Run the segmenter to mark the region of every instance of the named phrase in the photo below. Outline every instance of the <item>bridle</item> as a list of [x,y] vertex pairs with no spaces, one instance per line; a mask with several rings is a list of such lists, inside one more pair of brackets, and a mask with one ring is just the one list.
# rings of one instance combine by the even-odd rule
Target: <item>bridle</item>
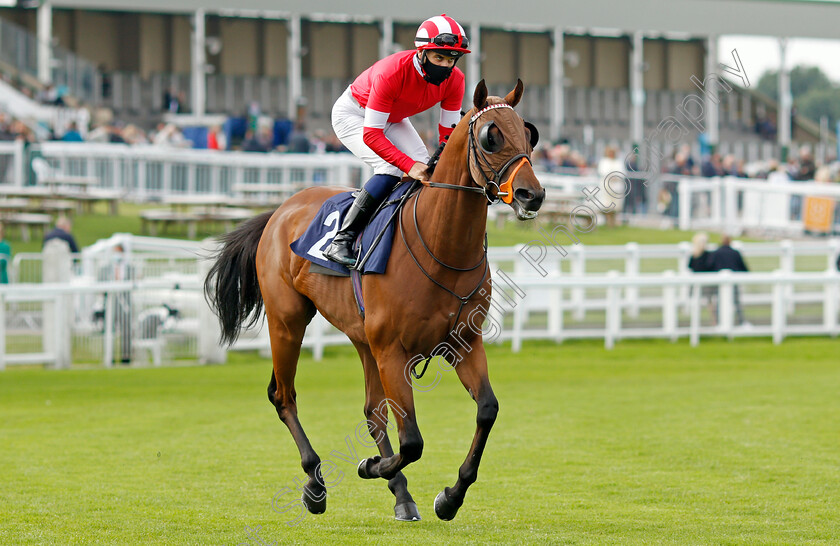
[[[477,120],[485,113],[492,110],[503,108],[513,109],[513,107],[505,103],[488,105],[474,114],[470,119],[468,129],[469,136],[468,147],[468,159],[471,155],[477,159],[476,163],[485,183],[484,192],[490,204],[494,204],[501,200],[507,204],[511,204],[513,197],[512,182],[521,167],[526,163],[531,163],[529,155],[525,153],[517,154],[507,161],[499,171],[495,170],[488,160],[484,151],[476,142],[474,127]],[[517,161],[519,162],[514,171],[506,182],[502,183],[502,178],[509,168]],[[481,164],[487,167],[493,175],[490,179]],[[495,187],[495,194],[491,191]],[[472,164],[469,158],[468,163]]]
[[[500,103],[487,106],[475,113],[470,119],[468,127],[468,164],[472,167],[472,158],[476,158],[476,165],[485,183],[484,187],[478,186],[467,186],[427,181],[419,181],[424,186],[438,188],[466,191],[483,194],[487,199],[489,204],[494,204],[500,201],[510,204],[513,198],[512,182],[518,172],[526,162],[532,164],[528,153],[520,153],[509,159],[497,172],[490,163],[483,149],[477,144],[474,129],[476,121],[486,112],[501,108],[509,108],[513,111],[513,107],[505,103]],[[507,181],[502,182],[503,177],[510,167],[519,161]],[[484,165],[493,174],[492,178],[488,177],[483,167]]]

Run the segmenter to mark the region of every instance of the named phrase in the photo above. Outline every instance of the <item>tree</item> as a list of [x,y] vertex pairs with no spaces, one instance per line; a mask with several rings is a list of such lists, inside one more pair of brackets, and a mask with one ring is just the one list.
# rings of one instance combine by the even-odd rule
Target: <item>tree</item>
[[[816,90],[832,89],[834,85],[819,67],[797,66],[790,71],[790,76],[791,94],[796,102],[810,92]],[[779,72],[777,71],[767,71],[761,77],[758,84],[758,90],[771,98],[775,101],[779,101],[778,90],[778,76]]]
[[[828,116],[832,126],[840,117],[840,86],[836,85],[817,67],[797,66],[791,70],[790,75],[791,94],[797,109],[797,113],[818,123],[822,116]],[[767,71],[761,77],[757,86],[759,91],[778,102],[778,71]]]
[[840,119],[840,87],[835,88],[811,90],[797,102],[799,114],[818,122],[823,115],[829,117],[829,126],[833,127],[836,122]]

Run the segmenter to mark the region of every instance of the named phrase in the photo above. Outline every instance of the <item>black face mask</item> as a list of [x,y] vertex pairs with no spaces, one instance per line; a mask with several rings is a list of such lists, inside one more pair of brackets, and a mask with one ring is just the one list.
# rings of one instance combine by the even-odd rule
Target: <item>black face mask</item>
[[451,74],[454,67],[446,67],[435,65],[424,55],[423,58],[422,66],[424,73],[424,79],[428,82],[434,85],[441,85]]

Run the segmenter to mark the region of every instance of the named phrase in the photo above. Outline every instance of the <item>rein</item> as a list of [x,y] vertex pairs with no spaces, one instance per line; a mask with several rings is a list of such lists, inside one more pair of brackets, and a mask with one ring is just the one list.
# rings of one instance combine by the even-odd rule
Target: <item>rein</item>
[[[470,118],[468,129],[469,136],[468,155],[468,165],[470,156],[476,158],[476,163],[485,183],[484,187],[478,186],[467,186],[427,181],[418,181],[422,186],[435,188],[459,190],[482,194],[488,201],[488,205],[502,201],[509,204],[513,201],[512,181],[525,163],[531,163],[528,154],[520,153],[510,159],[496,172],[484,153],[475,142],[474,125],[480,116],[488,111],[500,108],[514,108],[506,104],[494,104],[480,110]],[[436,263],[448,270],[458,272],[468,272],[476,270],[483,264],[484,270],[481,279],[468,295],[461,296],[437,280],[423,268],[407,242],[403,225],[403,206],[399,207],[399,225],[401,238],[408,253],[420,271],[434,284],[459,300],[460,304],[452,326],[443,341],[450,337],[457,326],[460,317],[465,306],[481,288],[488,276],[489,266],[487,255],[488,244],[486,230],[484,241],[483,255],[480,261],[474,266],[463,268],[448,265],[435,256],[423,239],[417,217],[417,206],[422,189],[414,195],[413,214],[413,222],[416,234],[424,250]],[[425,373],[433,354],[425,360],[423,368],[419,374],[412,367],[411,374],[416,379],[420,379]],[[504,175],[518,160],[518,162],[507,182],[500,182]],[[487,167],[493,174],[492,178],[488,177],[481,164]]]
[[[481,260],[473,266],[464,268],[457,267],[446,264],[434,255],[425,242],[420,231],[417,216],[417,205],[422,190],[414,195],[413,212],[413,222],[416,234],[424,250],[437,263],[448,270],[459,272],[467,272],[475,270],[483,264],[484,270],[481,278],[473,290],[467,296],[461,296],[437,280],[428,272],[422,266],[408,244],[403,226],[403,209],[401,207],[398,221],[402,240],[408,253],[420,271],[433,283],[459,300],[460,304],[452,326],[447,334],[443,339],[444,341],[450,337],[457,326],[460,317],[465,306],[482,287],[487,277],[489,269],[489,262],[487,258],[487,251],[488,245],[486,231],[485,233],[483,253]],[[416,379],[420,379],[424,374],[433,355],[426,359],[423,369],[419,374],[412,368],[411,373]],[[464,188],[463,186],[445,185],[455,188]]]

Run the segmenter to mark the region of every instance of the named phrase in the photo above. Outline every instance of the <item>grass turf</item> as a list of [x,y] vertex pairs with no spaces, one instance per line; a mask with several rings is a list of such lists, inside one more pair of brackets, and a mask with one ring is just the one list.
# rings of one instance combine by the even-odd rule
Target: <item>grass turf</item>
[[228,366],[55,371],[12,369],[0,374],[0,477],[0,544],[81,543],[85,544],[490,543],[636,544],[836,544],[840,538],[840,449],[836,438],[840,420],[840,372],[836,339],[790,339],[778,347],[765,340],[705,341],[698,347],[654,341],[628,341],[607,352],[600,342],[531,343],[518,355],[501,345],[489,348],[491,378],[501,407],[478,478],[454,522],[438,522],[430,505],[437,492],[454,482],[474,432],[475,406],[450,372],[432,392],[417,393],[418,421],[426,441],[423,458],[405,471],[424,520],[413,524],[393,522],[393,498],[383,481],[360,481],[353,466],[330,452],[348,452],[347,441],[361,457],[375,454],[354,435],[362,420],[363,382],[359,363],[350,348],[332,348],[321,363],[303,356],[296,381],[301,420],[322,460],[332,460],[343,476],[330,490],[326,514],[305,516],[296,526],[286,525],[298,512],[274,512],[271,498],[302,476],[297,449],[265,397],[271,364],[253,354],[232,354]]

